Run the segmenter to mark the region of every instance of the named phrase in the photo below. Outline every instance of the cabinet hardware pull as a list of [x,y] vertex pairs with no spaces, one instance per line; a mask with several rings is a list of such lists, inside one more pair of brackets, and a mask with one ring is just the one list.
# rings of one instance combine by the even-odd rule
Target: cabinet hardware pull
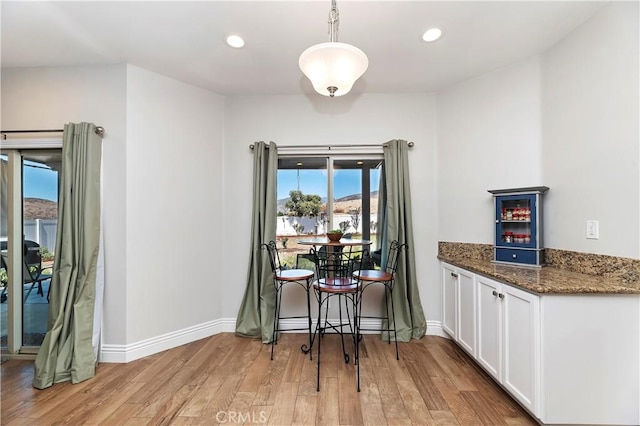
[[494,296],[498,296],[498,292],[494,290],[493,292],[492,290],[492,295]]
[[456,278],[458,278],[458,274],[452,272],[450,273],[451,277]]
[[504,294],[500,293],[499,292],[498,296],[500,299],[504,299]]

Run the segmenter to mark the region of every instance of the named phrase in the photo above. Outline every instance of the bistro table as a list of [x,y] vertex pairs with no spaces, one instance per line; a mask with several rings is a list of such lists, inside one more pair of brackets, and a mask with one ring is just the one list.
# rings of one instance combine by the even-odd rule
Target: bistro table
[[[340,334],[345,362],[349,363],[349,356],[345,349],[343,327],[348,326],[353,337],[355,361],[357,365],[357,390],[360,391],[359,380],[359,324],[358,307],[359,289],[350,276],[342,277],[343,267],[338,265],[332,268],[333,261],[341,263],[345,258],[350,259],[352,254],[357,258],[362,260],[367,248],[373,243],[368,240],[343,238],[338,241],[331,241],[327,238],[318,237],[297,241],[301,245],[310,245],[315,249],[325,247],[326,251],[324,259],[316,267],[318,274],[315,286],[318,300],[318,317],[315,331],[312,338],[309,350],[312,348],[317,336],[317,390],[320,390],[320,356],[321,336],[329,327]],[[338,302],[340,315],[338,324],[328,320],[328,301],[331,296],[345,297],[353,302],[353,324],[351,320],[348,307],[346,312],[347,316],[346,323],[343,322],[341,301]],[[323,303],[327,303],[327,307],[323,326],[322,323],[322,315]],[[336,283],[338,282],[346,283],[342,289]],[[362,251],[354,250],[354,247],[362,247]]]

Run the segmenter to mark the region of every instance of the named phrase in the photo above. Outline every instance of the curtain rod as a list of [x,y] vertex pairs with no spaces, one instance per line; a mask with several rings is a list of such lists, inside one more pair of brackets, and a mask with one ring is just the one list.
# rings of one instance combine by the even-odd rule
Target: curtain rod
[[[322,148],[330,150],[333,148],[370,148],[374,147],[375,148],[384,147],[384,144],[364,144],[360,145],[354,144],[348,144],[344,145],[278,145],[277,148],[292,148],[301,149]],[[415,145],[412,141],[407,142],[407,147],[411,148]],[[250,144],[249,147],[253,151],[255,144]]]
[[[45,130],[39,129],[41,130],[0,130],[0,134],[2,134],[2,139],[6,141],[6,134],[34,133],[61,133],[65,130],[61,129],[53,129]],[[102,137],[105,131],[102,126],[96,126],[95,133]]]

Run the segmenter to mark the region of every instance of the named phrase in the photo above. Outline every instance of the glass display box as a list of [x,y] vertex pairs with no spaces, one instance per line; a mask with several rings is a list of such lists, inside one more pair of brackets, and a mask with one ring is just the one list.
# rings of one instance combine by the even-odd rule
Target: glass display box
[[495,225],[494,236],[494,262],[532,266],[541,266],[544,261],[544,255],[542,209],[542,197],[550,188],[543,186],[536,187],[490,190],[494,198]]

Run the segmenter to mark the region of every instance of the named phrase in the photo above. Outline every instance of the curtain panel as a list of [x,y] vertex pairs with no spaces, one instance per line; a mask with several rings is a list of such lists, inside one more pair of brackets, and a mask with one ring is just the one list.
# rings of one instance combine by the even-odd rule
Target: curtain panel
[[[415,249],[414,245],[408,159],[408,145],[406,140],[393,140],[384,144],[384,165],[385,181],[384,200],[381,205],[385,205],[384,214],[383,251],[383,265],[386,260],[389,242],[397,240],[408,245],[407,249],[402,251],[398,260],[398,268],[395,275],[395,281],[393,295],[395,308],[397,336],[398,340],[406,342],[413,338],[420,338],[426,334],[426,321],[420,299],[415,266]],[[387,341],[390,337],[387,333],[383,333],[383,338]],[[387,324],[383,324],[383,328],[389,328]]]
[[58,211],[58,229],[55,247],[55,257],[50,292],[50,301],[47,332],[36,358],[33,386],[42,389],[62,381],[81,382],[94,376],[97,361],[92,344],[96,283],[96,267],[99,251],[100,227],[100,188],[102,139],[95,133],[96,126],[91,123],[69,123],[64,126],[62,151],[63,157],[59,188]]
[[247,282],[243,299],[238,314],[236,324],[236,335],[254,338],[261,338],[263,343],[270,343],[272,338],[274,326],[274,316],[276,297],[272,274],[267,252],[261,249],[260,244],[276,239],[277,189],[277,179],[278,155],[276,143],[270,142],[268,146],[265,142],[256,142],[254,146],[253,153],[254,157],[253,166],[253,198],[251,243],[249,255],[249,266]]

